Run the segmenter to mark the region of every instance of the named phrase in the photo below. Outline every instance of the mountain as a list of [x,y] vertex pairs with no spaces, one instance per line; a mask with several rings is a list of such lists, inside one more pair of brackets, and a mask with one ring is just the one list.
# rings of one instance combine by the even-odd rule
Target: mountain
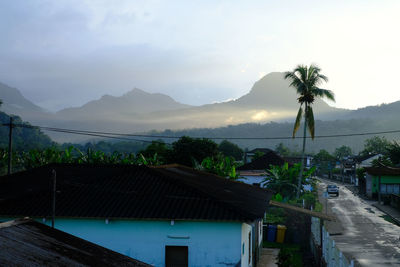
[[154,112],[172,110],[187,108],[191,107],[191,106],[179,103],[167,95],[156,93],[148,93],[142,90],[136,88],[119,97],[105,95],[97,100],[91,101],[80,107],[64,109],[56,113],[57,117],[68,119],[84,120],[87,119],[103,118],[116,119],[123,117]]
[[[110,132],[131,133],[141,132],[198,128],[212,128],[249,123],[263,124],[272,121],[282,123],[286,122],[293,123],[299,107],[296,92],[294,88],[289,87],[289,82],[283,78],[283,73],[274,72],[265,76],[255,83],[247,94],[233,101],[197,106],[186,105],[178,102],[166,95],[148,93],[139,89],[134,89],[121,96],[114,96],[106,95],[97,100],[91,101],[80,107],[68,108],[55,113],[49,113],[25,99],[17,89],[2,85],[0,93],[0,99],[4,99],[4,110],[14,113],[36,125],[73,129]],[[396,124],[400,108],[400,102],[354,110],[339,109],[330,106],[322,100],[317,99],[313,107],[316,120],[341,120],[366,118],[370,120],[378,117],[380,125],[389,128]],[[47,132],[56,142],[77,142],[87,140],[91,137],[70,134]],[[274,123],[275,128],[279,123]]]
[[24,117],[29,116],[33,114],[36,116],[42,113],[47,113],[43,109],[25,98],[18,89],[9,86],[5,84],[0,82],[0,98],[3,103],[0,109],[5,112],[11,114],[15,114]]

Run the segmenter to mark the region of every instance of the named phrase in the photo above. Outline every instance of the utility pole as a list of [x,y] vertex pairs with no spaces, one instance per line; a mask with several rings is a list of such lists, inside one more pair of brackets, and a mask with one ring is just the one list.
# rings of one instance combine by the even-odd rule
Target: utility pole
[[12,170],[12,135],[13,123],[13,119],[10,115],[9,132],[9,138],[8,155],[8,175],[10,175]]
[[56,201],[56,172],[54,168],[52,171],[52,180],[53,184],[52,193],[52,222],[51,224],[53,229],[54,227],[55,219]]

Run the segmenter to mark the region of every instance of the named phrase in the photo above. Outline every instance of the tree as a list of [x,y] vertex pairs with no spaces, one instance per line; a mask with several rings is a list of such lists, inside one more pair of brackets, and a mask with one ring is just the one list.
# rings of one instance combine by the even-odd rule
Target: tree
[[256,152],[255,150],[254,156],[252,158],[252,162],[260,158],[265,155],[265,153],[257,150]]
[[323,82],[327,82],[328,78],[324,75],[320,74],[321,69],[312,63],[309,67],[305,65],[298,65],[293,71],[285,73],[284,78],[290,80],[290,86],[295,88],[297,93],[299,96],[297,100],[300,104],[300,106],[293,129],[293,139],[298,129],[299,129],[302,117],[304,117],[304,130],[303,137],[302,158],[297,189],[297,197],[300,197],[301,181],[304,168],[304,162],[307,127],[313,140],[314,138],[314,117],[312,107],[316,97],[327,98],[333,101],[335,101],[334,95],[332,91],[317,87]]
[[342,145],[341,147],[335,149],[334,155],[335,159],[340,160],[342,160],[347,157],[352,155],[352,151],[350,147]]
[[316,164],[319,172],[324,173],[328,172],[329,171],[333,168],[335,161],[335,157],[332,155],[327,151],[323,149],[321,149],[313,158],[314,163]]
[[177,141],[172,144],[171,156],[169,160],[170,162],[177,163],[191,167],[195,166],[195,163],[199,164],[207,157],[215,157],[218,153],[218,145],[211,140],[205,138],[201,139],[197,138],[191,138],[187,136],[183,136]]
[[[299,174],[301,170],[301,164],[295,164],[291,167],[288,166],[288,163],[286,163],[282,166],[272,166],[267,170],[268,176],[264,181],[267,188],[272,190],[280,194],[283,198],[288,200],[293,199],[296,195],[296,199],[300,198],[296,194],[297,191],[296,180],[298,180]],[[314,185],[314,181],[311,177],[315,170],[315,167],[312,168],[302,173],[301,180],[301,188],[304,185]]]
[[288,147],[284,146],[284,144],[283,143],[279,143],[275,148],[275,152],[276,152],[281,156],[289,156],[291,153],[290,149]]
[[145,158],[152,158],[156,155],[158,156],[156,156],[161,163],[164,164],[168,162],[171,152],[171,151],[164,142],[160,140],[161,141],[154,141],[143,150],[138,153],[142,154]]
[[232,157],[236,160],[242,160],[243,154],[243,150],[237,145],[233,143],[226,140],[224,140],[219,144],[218,149],[221,153],[228,157]]
[[361,153],[362,155],[379,154],[386,154],[391,143],[384,137],[374,136],[374,137],[367,139],[364,144],[364,149]]
[[210,157],[206,157],[201,163],[201,168],[198,169],[203,169],[211,173],[234,180],[238,179],[238,175],[236,171],[236,167],[235,161],[233,157],[224,156],[221,154],[216,155],[218,156]]
[[400,144],[396,142],[393,142],[393,143],[389,145],[387,149],[388,153],[388,155],[392,163],[396,165],[400,163]]

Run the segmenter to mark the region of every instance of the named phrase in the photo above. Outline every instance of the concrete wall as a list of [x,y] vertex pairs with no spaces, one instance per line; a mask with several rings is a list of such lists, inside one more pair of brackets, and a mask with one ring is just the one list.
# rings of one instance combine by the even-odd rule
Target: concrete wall
[[241,267],[250,266],[252,266],[252,252],[251,254],[252,250],[253,252],[252,243],[253,238],[252,235],[249,241],[249,236],[252,232],[252,226],[248,224],[244,223],[243,223],[241,227]]
[[[354,261],[346,258],[340,250],[340,249],[336,247],[335,241],[330,237],[329,233],[324,226],[321,226],[321,222],[319,218],[312,217],[311,224],[311,241],[310,239],[311,248],[314,254],[317,259],[317,262],[321,260],[325,263],[327,267],[338,267],[336,266],[345,267],[354,267]],[[318,252],[321,251],[322,255]],[[317,258],[318,257],[321,257],[322,259]],[[321,241],[321,236],[322,238],[322,244]]]
[[[206,222],[184,221],[142,221],[120,220],[109,220],[108,223],[104,220],[96,219],[56,219],[55,224],[56,228],[141,261],[156,266],[165,266],[165,246],[188,246],[188,250],[189,266],[197,267],[204,266],[214,266],[218,267],[227,266],[252,266],[248,264],[248,233],[252,229],[250,225],[237,222]],[[242,254],[241,244],[245,243],[245,253]],[[48,219],[45,223],[49,225],[52,224]],[[42,222],[41,217],[37,220]],[[247,235],[247,239],[242,238]]]

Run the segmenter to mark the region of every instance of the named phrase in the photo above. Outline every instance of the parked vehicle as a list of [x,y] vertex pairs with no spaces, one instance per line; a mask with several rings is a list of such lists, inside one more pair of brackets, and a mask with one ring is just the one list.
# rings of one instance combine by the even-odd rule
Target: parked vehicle
[[339,196],[339,187],[335,185],[329,185],[328,184],[327,189],[328,194],[336,194],[334,195]]

